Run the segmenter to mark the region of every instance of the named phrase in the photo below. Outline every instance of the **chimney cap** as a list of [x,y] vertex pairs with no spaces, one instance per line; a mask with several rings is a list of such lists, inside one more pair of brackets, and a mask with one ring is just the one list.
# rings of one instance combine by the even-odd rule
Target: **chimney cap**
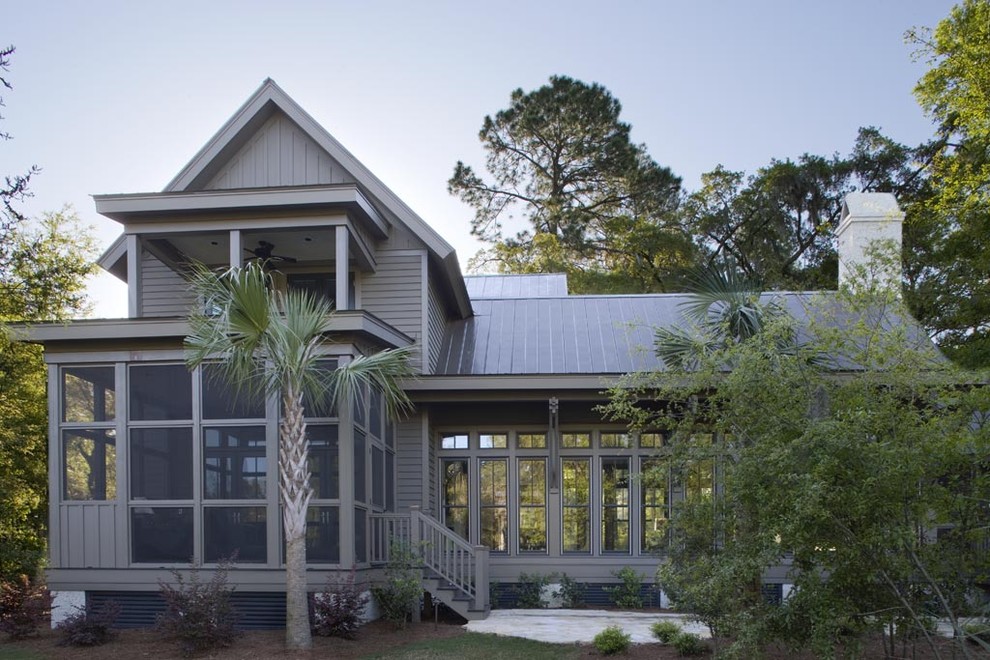
[[898,204],[895,197],[892,193],[875,193],[856,192],[847,194],[844,199],[841,217],[843,221],[847,218],[881,218],[892,219],[896,217],[902,217],[903,213]]

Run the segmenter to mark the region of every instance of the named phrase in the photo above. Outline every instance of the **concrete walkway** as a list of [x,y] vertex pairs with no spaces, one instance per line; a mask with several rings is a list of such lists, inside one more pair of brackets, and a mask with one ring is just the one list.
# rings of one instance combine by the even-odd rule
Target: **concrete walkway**
[[470,632],[491,633],[502,636],[512,636],[553,643],[591,643],[595,635],[609,626],[620,626],[626,634],[630,634],[632,643],[637,644],[657,642],[649,628],[655,621],[670,620],[679,623],[684,631],[696,633],[703,638],[709,638],[708,629],[701,624],[689,621],[682,615],[663,613],[648,613],[621,611],[551,609],[515,609],[511,610],[492,610],[487,619],[468,622],[464,627]]

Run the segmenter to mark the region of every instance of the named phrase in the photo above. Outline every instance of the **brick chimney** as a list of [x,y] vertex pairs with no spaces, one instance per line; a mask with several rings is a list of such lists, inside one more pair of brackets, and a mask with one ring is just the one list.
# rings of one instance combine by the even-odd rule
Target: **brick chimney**
[[[860,266],[868,266],[867,276],[877,282],[895,286],[898,291],[901,278],[901,261],[902,227],[904,215],[892,193],[850,193],[844,199],[840,222],[836,233],[839,264],[838,282],[840,287],[849,282],[850,278],[856,276]],[[888,261],[870,264],[872,250],[878,250]]]

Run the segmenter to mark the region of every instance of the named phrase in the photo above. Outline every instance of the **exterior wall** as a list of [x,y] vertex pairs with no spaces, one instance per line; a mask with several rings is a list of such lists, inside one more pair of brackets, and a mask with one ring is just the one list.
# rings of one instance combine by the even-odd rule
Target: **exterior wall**
[[258,131],[248,144],[243,147],[204,188],[208,190],[346,183],[351,183],[355,180],[312,139],[284,114],[276,113]]
[[[425,250],[384,250],[377,253],[378,267],[377,272],[367,274],[361,278],[361,307],[422,344],[425,313],[426,283],[424,279]],[[420,364],[417,356],[416,367]]]
[[422,414],[414,414],[399,422],[397,427],[396,466],[396,509],[401,512],[414,505],[423,507],[424,472],[424,441],[422,427],[423,419]]
[[431,278],[428,289],[428,338],[427,345],[429,350],[428,373],[436,373],[442,346],[447,317],[442,300],[435,284]]
[[195,301],[182,277],[148,251],[142,249],[141,268],[141,317],[165,317],[184,316]]

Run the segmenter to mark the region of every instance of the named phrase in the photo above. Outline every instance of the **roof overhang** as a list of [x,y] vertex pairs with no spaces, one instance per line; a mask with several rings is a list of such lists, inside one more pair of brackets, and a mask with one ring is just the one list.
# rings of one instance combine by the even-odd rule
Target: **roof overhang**
[[618,382],[622,374],[534,374],[530,375],[456,376],[425,376],[403,382],[403,388],[415,402],[498,400],[514,400],[538,398],[564,393],[570,398],[584,398],[598,400],[607,398],[606,390]]

